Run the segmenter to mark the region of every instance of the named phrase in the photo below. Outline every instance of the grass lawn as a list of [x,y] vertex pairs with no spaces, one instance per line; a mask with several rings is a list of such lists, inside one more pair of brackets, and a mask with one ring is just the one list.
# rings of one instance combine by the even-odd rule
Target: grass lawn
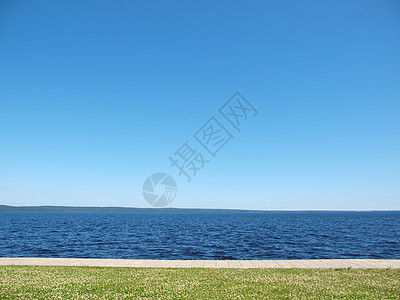
[[25,266],[1,266],[0,271],[0,299],[120,299],[124,298],[143,299],[174,299],[179,298],[202,299],[330,299],[334,298],[349,299],[400,299],[400,270],[354,270],[350,269],[332,270],[272,269],[162,269],[79,267],[47,267]]

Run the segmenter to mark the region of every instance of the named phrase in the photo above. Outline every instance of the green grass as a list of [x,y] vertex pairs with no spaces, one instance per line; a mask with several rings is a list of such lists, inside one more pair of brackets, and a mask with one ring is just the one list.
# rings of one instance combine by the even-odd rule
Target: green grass
[[200,299],[330,299],[334,298],[345,299],[400,299],[400,270],[354,270],[350,269],[334,270],[269,269],[163,269],[71,267],[2,266],[0,270],[0,299],[121,299],[125,298],[140,299],[175,299],[179,298]]

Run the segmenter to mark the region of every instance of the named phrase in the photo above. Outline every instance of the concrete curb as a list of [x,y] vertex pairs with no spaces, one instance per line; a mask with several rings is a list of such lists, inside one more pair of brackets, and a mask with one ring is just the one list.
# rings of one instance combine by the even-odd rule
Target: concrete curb
[[370,259],[337,259],[293,260],[151,260],[111,259],[96,259],[74,258],[0,258],[0,266],[15,265],[48,266],[77,266],[100,267],[122,267],[145,268],[232,268],[237,269],[260,268],[285,268],[308,269],[342,269],[346,268],[359,269],[400,269],[400,260]]

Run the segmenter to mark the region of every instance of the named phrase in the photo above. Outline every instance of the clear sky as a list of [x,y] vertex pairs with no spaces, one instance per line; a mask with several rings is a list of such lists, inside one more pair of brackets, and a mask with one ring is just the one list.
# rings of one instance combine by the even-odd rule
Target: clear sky
[[[178,187],[178,193],[171,207],[269,209],[348,209],[353,210],[400,209],[400,2],[396,0],[323,1],[31,1],[8,1],[0,0],[0,205],[72,205],[150,207],[142,196],[142,185],[151,173],[166,172],[174,178]],[[234,137],[212,158],[193,136],[213,115]],[[257,115],[246,120],[239,132],[217,111],[237,90],[259,111]],[[186,141],[209,161],[189,182],[169,160]]]

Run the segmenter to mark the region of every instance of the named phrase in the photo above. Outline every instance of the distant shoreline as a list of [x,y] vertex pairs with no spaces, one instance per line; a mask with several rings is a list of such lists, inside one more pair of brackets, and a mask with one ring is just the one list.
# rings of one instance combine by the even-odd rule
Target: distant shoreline
[[316,212],[324,212],[329,213],[342,212],[400,212],[400,210],[371,210],[367,211],[357,210],[256,210],[234,209],[216,209],[194,208],[148,208],[126,207],[113,207],[75,206],[18,206],[0,205],[0,212],[183,212],[195,212],[200,213],[204,212],[213,213],[241,213],[245,212],[252,213],[273,213],[282,212],[293,213]]
[[0,211],[15,212],[261,212],[259,209],[258,211],[252,210],[226,209],[202,209],[180,208],[148,208],[126,207],[108,207],[80,206],[16,206],[0,205]]

